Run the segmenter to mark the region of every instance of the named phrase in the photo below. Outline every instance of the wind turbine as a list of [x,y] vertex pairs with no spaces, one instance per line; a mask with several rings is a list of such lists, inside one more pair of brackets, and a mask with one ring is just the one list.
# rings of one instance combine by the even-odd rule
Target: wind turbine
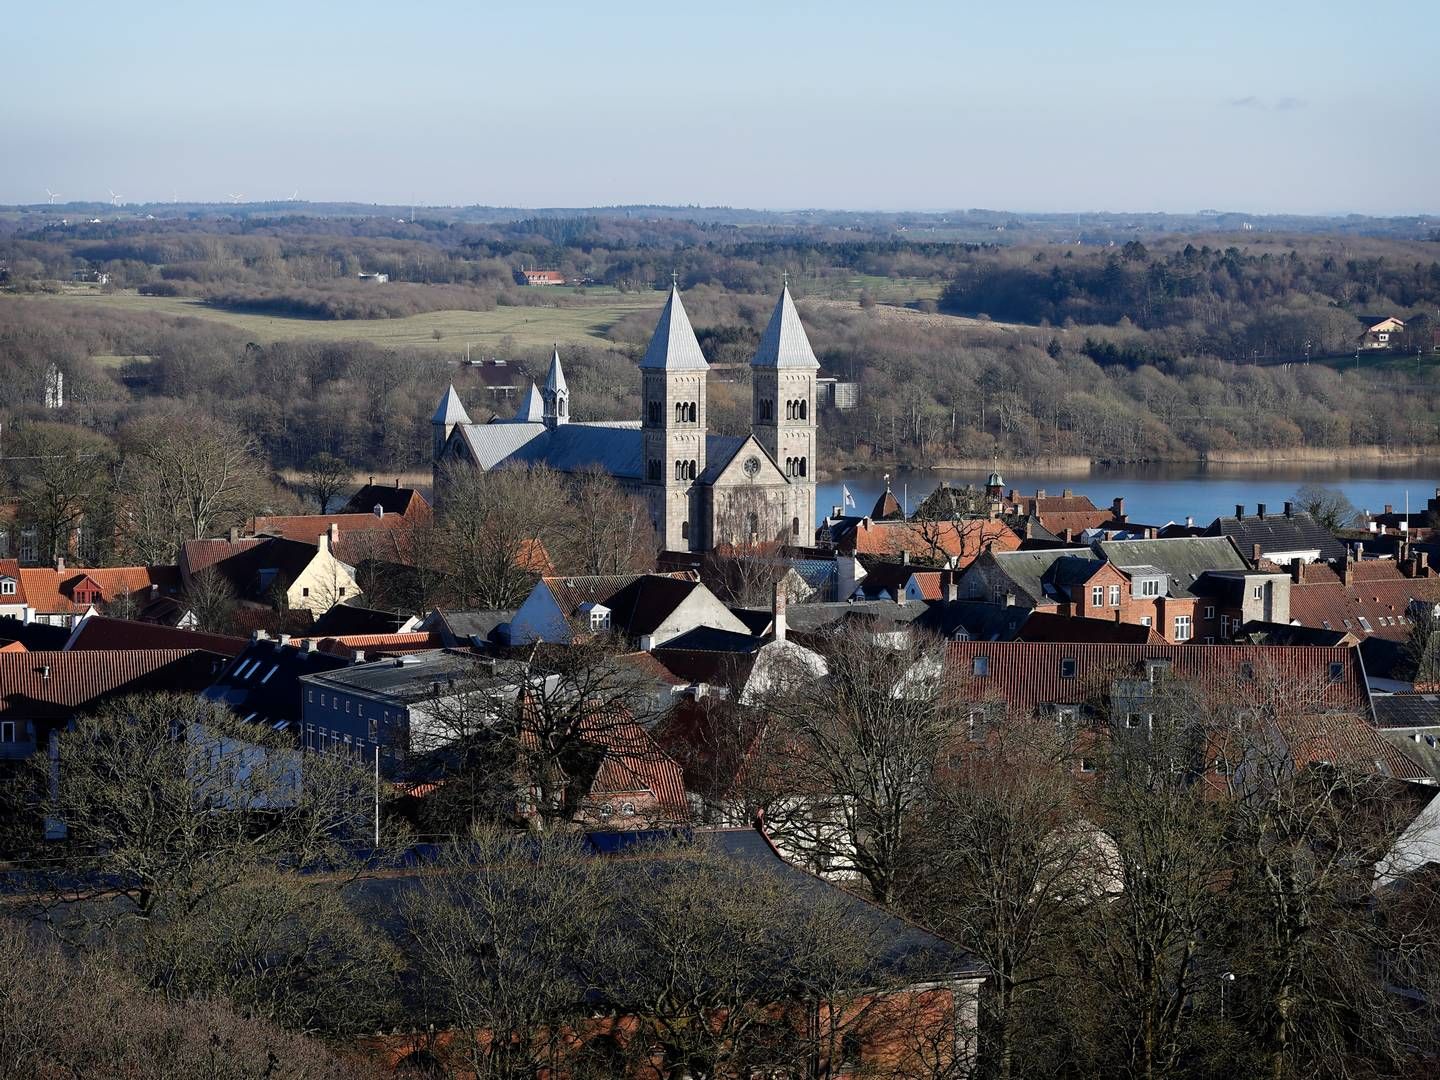
[[239,204],[244,197],[244,194],[232,193],[229,196],[233,204]]
[[55,201],[61,194],[54,192],[47,188],[46,190],[48,198],[49,205],[53,205]]
[[298,201],[298,189],[295,189],[292,194],[287,201],[293,202]]
[[113,206],[121,206],[122,196],[114,192],[113,189],[108,189],[110,194],[110,204]]

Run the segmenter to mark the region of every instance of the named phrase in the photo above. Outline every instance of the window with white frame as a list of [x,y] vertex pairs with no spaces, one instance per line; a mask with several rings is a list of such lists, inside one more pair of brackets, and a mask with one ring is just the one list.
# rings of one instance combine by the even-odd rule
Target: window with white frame
[[1252,587],[1252,599],[1257,600],[1263,599],[1264,591],[1264,584],[1257,584]]
[[1151,627],[1153,624],[1153,618],[1150,616],[1142,616],[1140,619],[1140,625],[1147,627]]
[[1147,578],[1140,581],[1140,595],[1143,597],[1158,597],[1161,593],[1161,580],[1156,578]]
[[1177,641],[1185,641],[1190,639],[1192,635],[1192,619],[1190,615],[1176,615],[1174,621],[1174,639]]
[[1121,586],[1118,584],[1113,584],[1109,586],[1109,606],[1116,607],[1120,606],[1121,600]]
[[1216,608],[1212,605],[1206,605],[1203,610],[1203,617],[1207,620],[1214,620],[1216,613]]
[[1092,607],[1100,607],[1104,605],[1105,593],[1105,586],[1093,586],[1091,589],[1091,603]]
[[0,595],[11,596],[16,595],[17,591],[17,583],[15,579],[9,578],[0,579]]

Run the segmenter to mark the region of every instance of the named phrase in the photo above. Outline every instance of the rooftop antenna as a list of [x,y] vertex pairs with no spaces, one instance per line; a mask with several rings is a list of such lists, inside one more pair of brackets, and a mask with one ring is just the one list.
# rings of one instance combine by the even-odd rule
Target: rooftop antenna
[[49,204],[53,205],[60,193],[54,192],[47,188],[46,189]]

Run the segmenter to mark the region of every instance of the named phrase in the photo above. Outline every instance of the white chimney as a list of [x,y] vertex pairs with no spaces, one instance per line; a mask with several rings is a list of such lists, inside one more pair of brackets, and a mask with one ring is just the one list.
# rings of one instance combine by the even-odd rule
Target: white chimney
[[788,628],[787,623],[787,596],[784,581],[775,583],[772,603],[773,625],[774,641],[781,642],[786,641]]

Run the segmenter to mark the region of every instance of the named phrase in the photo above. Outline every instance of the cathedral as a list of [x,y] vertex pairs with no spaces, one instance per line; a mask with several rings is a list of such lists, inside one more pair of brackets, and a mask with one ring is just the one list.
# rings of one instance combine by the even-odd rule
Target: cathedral
[[740,438],[707,432],[707,364],[674,284],[640,365],[643,413],[639,421],[573,422],[570,415],[570,397],[557,346],[543,390],[533,385],[514,417],[473,424],[452,385],[433,418],[433,461],[436,473],[461,464],[485,470],[513,464],[543,464],[568,475],[599,468],[646,501],[663,549],[697,552],[758,542],[811,543],[816,519],[816,384],[818,364],[786,285],[752,360],[752,432]]

